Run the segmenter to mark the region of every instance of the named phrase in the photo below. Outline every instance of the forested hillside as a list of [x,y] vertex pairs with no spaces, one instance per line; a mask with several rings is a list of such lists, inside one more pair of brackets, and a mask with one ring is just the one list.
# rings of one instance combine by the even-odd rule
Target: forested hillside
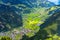
[[60,5],[57,5],[52,2],[51,2],[47,0],[22,0],[24,1],[20,0],[0,0],[0,40],[60,40],[60,31],[59,33],[60,29]]

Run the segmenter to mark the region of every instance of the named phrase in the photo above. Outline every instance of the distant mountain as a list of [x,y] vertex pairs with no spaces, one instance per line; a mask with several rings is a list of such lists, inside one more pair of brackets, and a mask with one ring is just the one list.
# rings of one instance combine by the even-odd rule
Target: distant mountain
[[60,0],[57,1],[59,1],[58,4],[59,6],[60,4]]
[[50,7],[55,5],[55,4],[51,2],[46,0],[47,1],[44,1],[42,0],[42,3],[40,3],[40,6],[45,7]]
[[35,7],[40,7],[38,6],[45,7],[50,7],[54,5],[55,5],[55,4],[47,0],[2,0],[2,2],[7,4],[8,3],[12,4],[10,5],[15,5],[22,4],[27,6],[28,7],[32,7],[30,8]]

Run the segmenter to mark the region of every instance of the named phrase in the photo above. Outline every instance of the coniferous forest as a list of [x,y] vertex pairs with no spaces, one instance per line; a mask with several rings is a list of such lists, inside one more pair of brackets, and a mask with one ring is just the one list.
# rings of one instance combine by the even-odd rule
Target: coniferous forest
[[0,40],[60,40],[60,1],[58,0],[58,2],[56,1],[58,3],[55,3],[55,0],[52,2],[52,0],[51,1],[47,0],[0,0]]

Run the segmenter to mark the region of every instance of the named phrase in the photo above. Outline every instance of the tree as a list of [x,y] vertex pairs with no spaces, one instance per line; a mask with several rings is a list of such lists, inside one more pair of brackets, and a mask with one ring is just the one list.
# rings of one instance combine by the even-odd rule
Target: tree
[[0,40],[13,40],[9,37],[4,36],[4,38],[3,36]]

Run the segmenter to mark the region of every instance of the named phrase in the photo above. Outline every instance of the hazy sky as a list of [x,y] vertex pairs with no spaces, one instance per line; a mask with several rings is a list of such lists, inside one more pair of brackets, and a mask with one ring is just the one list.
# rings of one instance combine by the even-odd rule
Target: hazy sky
[[58,4],[58,1],[60,0],[47,0],[56,4]]

